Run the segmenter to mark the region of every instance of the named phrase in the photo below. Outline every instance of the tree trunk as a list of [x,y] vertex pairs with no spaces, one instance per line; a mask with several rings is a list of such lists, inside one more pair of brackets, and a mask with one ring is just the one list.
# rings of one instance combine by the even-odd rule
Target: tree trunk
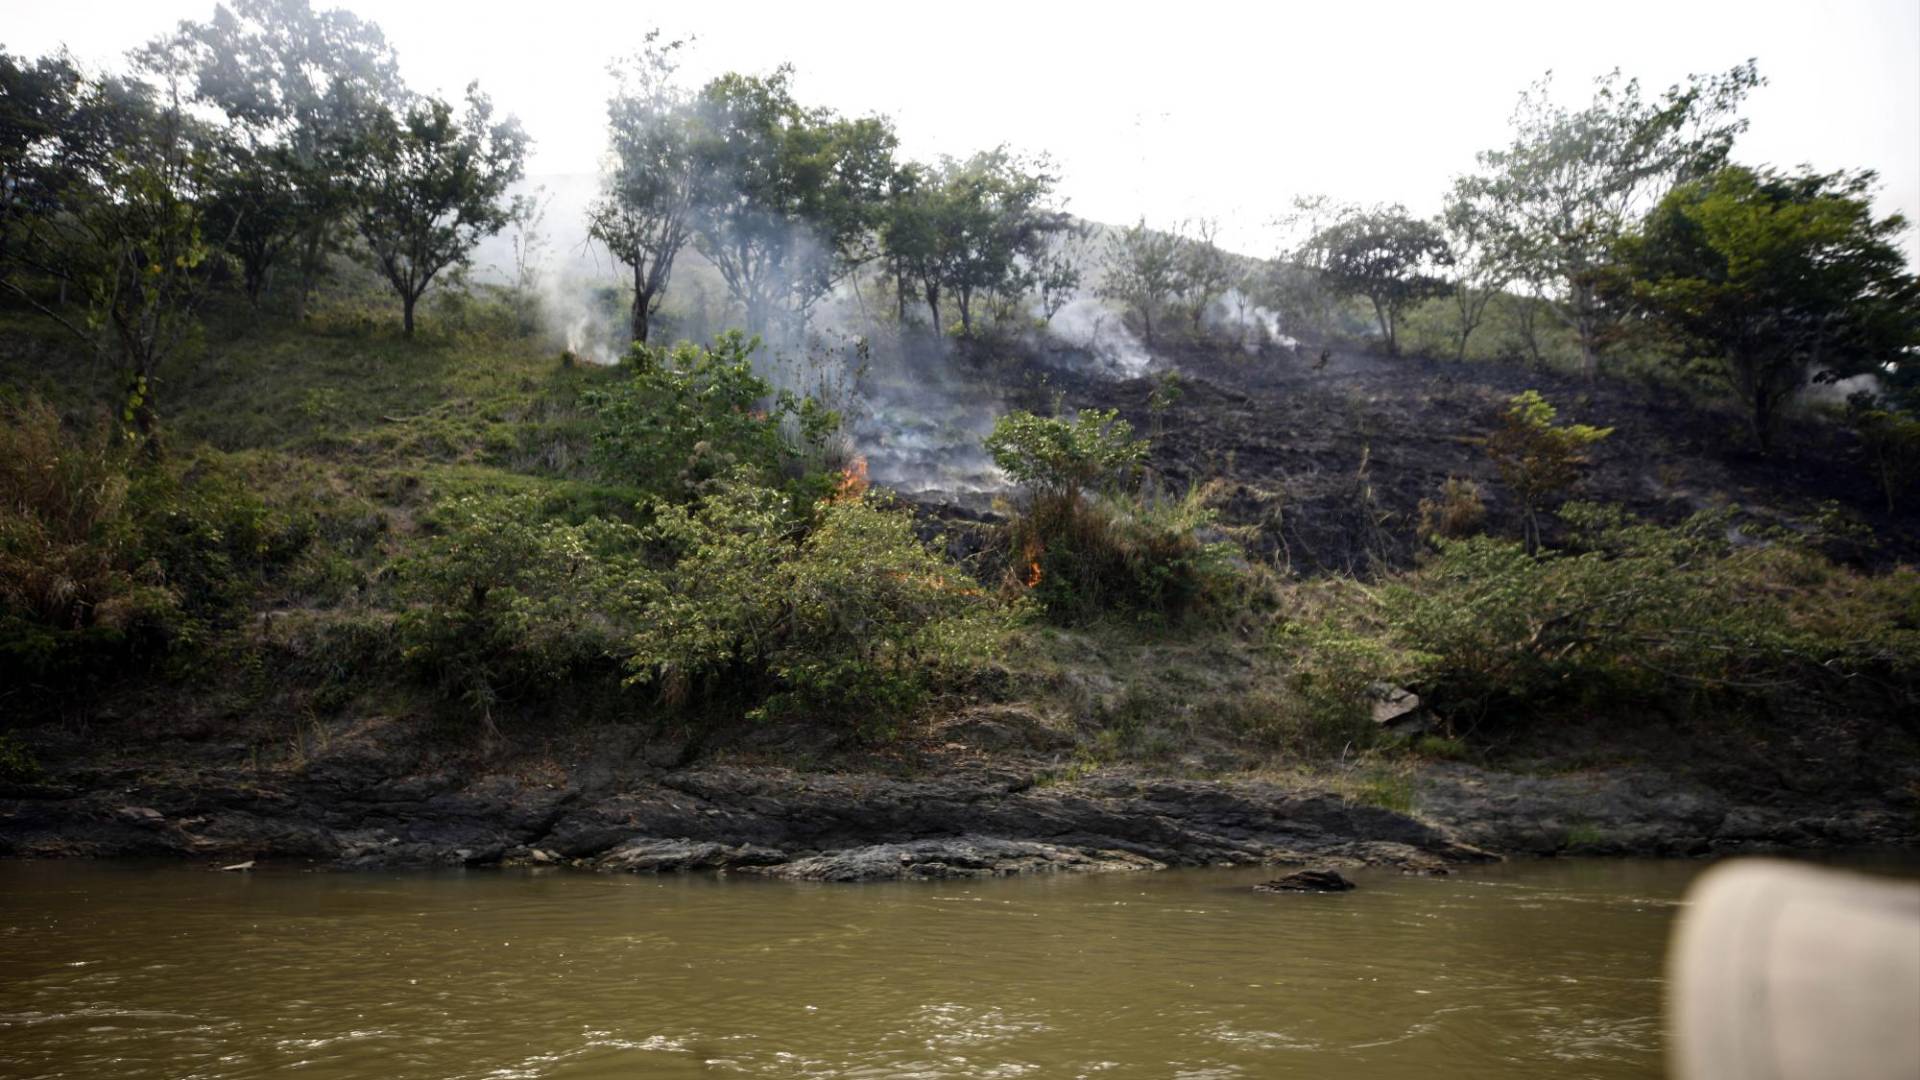
[[1753,395],[1753,407],[1751,422],[1755,439],[1760,453],[1764,456],[1770,456],[1772,449],[1772,441],[1774,414],[1776,406],[1773,396],[1763,384],[1755,388]]
[[1378,326],[1386,343],[1388,357],[1397,356],[1397,344],[1391,319],[1388,310],[1378,298],[1370,298],[1375,309]]
[[958,301],[962,324],[963,336],[971,337],[970,300],[970,294],[969,290],[961,289],[958,294]]
[[936,336],[942,332],[940,317],[939,298],[939,290],[937,286],[929,283],[924,288],[924,295],[929,308],[932,328]]
[[404,336],[409,339],[413,337],[415,328],[415,306],[417,299],[417,294],[403,294],[403,320]]
[[634,294],[630,317],[630,331],[632,340],[644,345],[648,342],[651,300],[651,294],[644,288],[644,279],[640,267],[643,258],[636,252],[634,260]]

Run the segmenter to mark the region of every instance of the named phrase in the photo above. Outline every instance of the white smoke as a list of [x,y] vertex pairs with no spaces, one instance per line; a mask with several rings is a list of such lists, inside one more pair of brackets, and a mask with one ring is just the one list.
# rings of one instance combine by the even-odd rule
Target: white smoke
[[1246,352],[1256,354],[1266,344],[1297,351],[1299,344],[1297,339],[1283,332],[1280,314],[1257,303],[1237,289],[1230,289],[1208,308],[1206,323],[1217,332],[1223,331],[1234,334]]
[[1113,374],[1128,378],[1140,377],[1149,370],[1153,362],[1152,354],[1125,325],[1120,313],[1091,297],[1081,296],[1069,302],[1055,314],[1048,327],[1049,332],[1061,341],[1089,352]]

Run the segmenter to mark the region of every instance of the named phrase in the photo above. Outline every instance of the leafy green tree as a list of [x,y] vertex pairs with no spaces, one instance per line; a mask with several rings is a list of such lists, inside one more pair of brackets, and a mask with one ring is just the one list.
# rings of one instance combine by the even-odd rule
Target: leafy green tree
[[1550,500],[1569,491],[1577,482],[1586,463],[1585,450],[1611,435],[1612,429],[1578,424],[1556,425],[1557,410],[1536,391],[1529,390],[1513,397],[1499,427],[1487,438],[1487,449],[1507,486],[1512,490],[1522,505],[1525,548],[1530,554],[1539,551],[1541,543],[1540,514]]
[[64,55],[42,57],[30,62],[0,50],[0,281],[23,298],[32,299],[22,279],[27,276],[58,277],[58,217],[66,202],[82,184],[81,173],[92,163],[97,163],[111,150],[107,139],[93,137],[81,122],[93,93],[71,58]]
[[1492,299],[1503,291],[1513,274],[1513,245],[1501,226],[1502,209],[1492,203],[1493,196],[1481,178],[1465,177],[1456,182],[1439,218],[1451,260],[1451,294],[1456,316],[1456,360],[1464,362],[1472,334],[1482,323]]
[[245,226],[234,233],[248,278],[262,280],[285,249],[294,252],[301,277],[297,300],[303,308],[356,205],[364,157],[373,145],[363,136],[381,109],[405,99],[395,55],[378,26],[342,9],[315,10],[307,0],[236,0],[218,5],[207,22],[182,21],[176,32],[147,46],[138,57],[145,68],[187,76],[196,98],[223,111],[232,126],[232,136],[250,167],[226,178],[234,186],[224,197],[248,212]]
[[1179,240],[1175,235],[1150,229],[1143,218],[1135,224],[1110,235],[1107,242],[1106,269],[1097,289],[1098,296],[1122,304],[1133,311],[1141,321],[1146,341],[1151,344],[1154,338],[1154,317],[1174,297],[1180,281]]
[[1397,331],[1402,313],[1412,305],[1449,292],[1449,284],[1436,272],[1453,262],[1443,235],[1433,223],[1411,217],[1401,205],[1345,213],[1315,236],[1311,243],[1322,252],[1321,273],[1329,288],[1339,294],[1366,297],[1371,303],[1389,355],[1398,355]]
[[1044,253],[1038,256],[1031,268],[1034,276],[1033,288],[1041,310],[1043,322],[1049,323],[1058,312],[1078,295],[1083,279],[1084,252],[1090,233],[1084,224],[1070,223],[1055,232]]
[[1828,379],[1883,370],[1920,343],[1920,281],[1908,272],[1897,242],[1907,223],[1898,215],[1875,221],[1869,201],[1872,173],[1788,174],[1732,166],[1674,189],[1635,232],[1617,246],[1624,276],[1617,284],[1683,354],[1725,384],[1746,407],[1753,437],[1763,452],[1770,448],[1780,408],[1809,378]]
[[1513,140],[1506,148],[1480,153],[1481,183],[1503,214],[1498,225],[1513,242],[1525,275],[1544,283],[1552,310],[1579,337],[1583,373],[1592,378],[1620,313],[1606,302],[1601,289],[1616,239],[1671,185],[1706,174],[1721,164],[1746,123],[1733,115],[1749,91],[1762,84],[1752,61],[1717,76],[1693,76],[1651,101],[1644,98],[1637,80],[1624,80],[1618,70],[1598,80],[1591,103],[1574,111],[1553,103],[1551,79],[1545,77],[1523,92],[1512,120]]
[[767,77],[728,73],[707,84],[695,103],[698,119],[694,156],[700,183],[695,196],[695,246],[715,265],[744,314],[749,333],[766,334],[777,316],[803,327],[811,307],[849,273],[873,257],[871,243],[889,183],[896,175],[892,154],[897,141],[889,123],[878,117],[847,119],[825,109],[803,107],[791,94],[792,69],[784,65]]
[[1187,229],[1181,229],[1176,261],[1174,292],[1196,335],[1208,308],[1233,285],[1234,272],[1227,253],[1217,245],[1218,223],[1210,218],[1193,222],[1191,235],[1187,235]]
[[654,30],[639,53],[612,68],[618,87],[608,103],[609,137],[614,167],[603,179],[601,194],[589,210],[588,229],[631,272],[633,287],[630,326],[632,341],[647,342],[650,319],[664,299],[676,258],[692,237],[696,168],[694,153],[695,119],[691,99],[675,85],[676,56],[684,41],[661,42]]
[[[122,419],[152,454],[159,451],[156,370],[197,326],[197,311],[207,293],[213,266],[205,231],[211,189],[213,133],[186,113],[176,87],[163,99],[146,83],[80,78],[65,60],[37,64],[27,77],[9,62],[13,82],[38,97],[12,104],[5,110],[10,159],[0,164],[15,181],[7,200],[0,281],[15,295],[90,346],[118,360],[124,373]],[[88,304],[84,316],[35,291],[33,281],[57,281],[62,297],[75,288]]]
[[882,225],[881,240],[895,272],[915,278],[938,328],[940,297],[951,296],[959,311],[962,334],[972,336],[977,302],[981,297],[1017,298],[1044,284],[1056,298],[1066,286],[1068,269],[1051,260],[1049,239],[1069,226],[1065,215],[1044,206],[1055,181],[1044,163],[1025,163],[1001,147],[961,161],[946,159],[936,168],[910,167],[896,185]]
[[528,140],[515,118],[494,122],[490,101],[472,84],[467,87],[465,114],[456,117],[452,105],[438,98],[421,98],[399,114],[383,108],[369,125],[364,171],[359,177],[357,227],[375,263],[402,302],[404,333],[413,336],[415,305],[437,274],[451,266],[465,266],[479,240],[500,230],[514,218],[514,205],[505,200],[507,189],[522,176]]
[[284,253],[298,241],[297,221],[300,214],[300,199],[281,151],[226,137],[219,140],[213,151],[210,194],[206,207],[210,235],[226,237],[226,248],[239,264],[243,288],[250,305],[258,307],[272,271]]

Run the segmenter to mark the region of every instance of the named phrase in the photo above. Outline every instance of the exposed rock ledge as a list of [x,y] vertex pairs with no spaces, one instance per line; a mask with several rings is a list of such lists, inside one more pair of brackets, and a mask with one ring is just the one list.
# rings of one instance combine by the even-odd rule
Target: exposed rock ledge
[[1626,770],[1545,778],[1516,776],[1456,765],[1430,767],[1416,779],[1417,817],[1352,802],[1335,793],[1253,780],[1177,780],[1114,774],[1055,784],[1037,783],[1031,772],[986,768],[912,779],[719,767],[578,774],[565,783],[537,783],[403,761],[364,747],[318,760],[298,774],[267,776],[242,768],[185,770],[78,768],[43,787],[0,791],[0,854],[18,856],[172,855],[209,860],[301,860],[350,868],[541,863],[630,872],[723,871],[822,881],[971,877],[1050,871],[1129,870],[1224,864],[1389,865],[1427,871],[1507,853],[1701,854],[1728,849],[1913,843],[1916,817],[1904,792],[1847,802],[1741,804],[1648,770]]

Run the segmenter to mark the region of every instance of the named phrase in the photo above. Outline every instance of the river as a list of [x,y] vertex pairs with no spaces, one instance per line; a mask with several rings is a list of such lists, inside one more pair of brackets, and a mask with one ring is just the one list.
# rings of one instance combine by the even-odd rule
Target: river
[[0,861],[0,1077],[649,1077],[1067,1077],[1612,1078],[1662,1075],[1662,951],[1684,889],[1703,863],[1564,860],[1471,867],[1444,879],[1359,871],[1359,890],[1341,895],[1264,895],[1249,889],[1274,871],[1232,869],[854,886],[806,885],[738,878],[609,876],[557,870],[417,873],[213,872],[176,864]]

